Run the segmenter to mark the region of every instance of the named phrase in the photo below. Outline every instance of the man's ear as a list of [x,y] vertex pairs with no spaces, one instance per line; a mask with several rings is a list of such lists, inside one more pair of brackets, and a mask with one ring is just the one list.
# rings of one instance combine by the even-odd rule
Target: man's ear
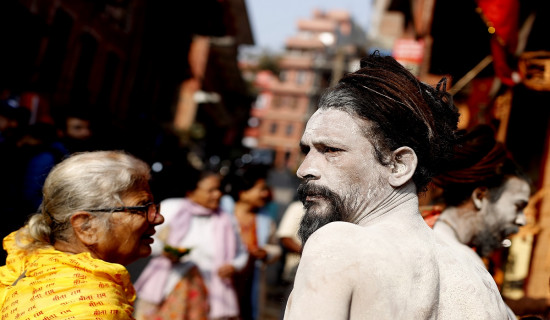
[[77,239],[86,246],[90,246],[96,244],[98,240],[97,237],[98,236],[96,224],[94,220],[94,216],[88,212],[82,211],[77,212],[70,218],[70,222],[73,228],[74,233]]
[[409,147],[401,147],[393,151],[391,157],[391,172],[389,176],[389,182],[392,187],[396,188],[401,186],[407,183],[411,179],[415,172],[417,166],[418,160],[414,150]]
[[471,197],[472,201],[476,209],[479,210],[482,208],[482,204],[483,200],[488,194],[487,195],[488,192],[487,187],[479,187],[473,190]]

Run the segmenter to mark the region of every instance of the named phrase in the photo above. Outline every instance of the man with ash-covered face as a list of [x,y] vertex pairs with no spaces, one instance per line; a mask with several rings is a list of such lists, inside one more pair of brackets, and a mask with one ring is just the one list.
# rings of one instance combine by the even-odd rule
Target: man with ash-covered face
[[422,191],[433,175],[452,156],[458,114],[444,88],[434,88],[422,83],[392,58],[374,55],[361,60],[361,69],[343,77],[336,86],[326,91],[320,100],[318,110],[309,120],[301,141],[305,159],[296,173],[303,181],[298,191],[306,209],[299,233],[305,244],[293,291],[286,307],[284,319],[508,319],[506,307],[490,274],[468,256],[454,250],[438,238],[423,220],[419,212],[417,192]]
[[[434,226],[435,232],[443,236],[447,242],[472,255],[474,259],[482,263],[478,256],[486,257],[501,247],[502,241],[507,237],[518,232],[520,226],[524,225],[526,221],[523,211],[528,202],[530,194],[530,187],[526,176],[509,156],[505,147],[502,143],[495,141],[494,132],[490,127],[482,125],[475,128],[462,137],[459,144],[455,150],[455,156],[445,172],[434,179],[435,184],[443,189],[442,197],[447,207],[441,214]],[[475,252],[470,248],[475,248]]]
[[[520,226],[525,225],[526,219],[523,210],[528,204],[530,193],[530,186],[527,177],[510,157],[504,145],[494,139],[495,134],[492,128],[486,125],[479,125],[460,137],[455,149],[453,160],[449,162],[445,171],[434,179],[434,184],[443,189],[442,196],[446,207],[438,218],[434,226],[434,230],[443,240],[457,251],[462,251],[484,267],[484,263],[480,257],[487,257],[496,250],[502,247],[503,240],[509,236],[518,232]],[[513,312],[509,311],[513,317]]]

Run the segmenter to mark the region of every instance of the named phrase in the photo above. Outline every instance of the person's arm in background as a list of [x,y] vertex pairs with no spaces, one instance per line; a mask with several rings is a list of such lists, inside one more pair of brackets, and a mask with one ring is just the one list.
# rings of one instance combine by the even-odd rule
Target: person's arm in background
[[281,244],[287,251],[295,253],[301,254],[302,250],[302,244],[296,241],[297,233],[299,228],[299,224],[304,212],[303,205],[300,201],[295,201],[289,205],[282,218],[277,231],[276,234]]
[[276,225],[274,221],[270,219],[270,228],[269,237],[267,242],[262,248],[266,251],[266,256],[263,261],[268,264],[273,263],[279,259],[282,254],[282,250],[281,246],[277,243],[276,230]]
[[229,215],[231,219],[237,246],[236,254],[232,261],[228,264],[221,267],[218,271],[219,276],[223,278],[227,278],[231,277],[234,273],[242,270],[246,265],[248,261],[249,255],[245,245],[244,245],[239,234],[236,220],[233,215]]
[[300,254],[302,253],[302,246],[293,239],[289,237],[281,237],[280,240],[281,244],[287,251]]
[[235,235],[237,239],[237,252],[235,257],[232,261],[231,264],[235,269],[235,271],[240,271],[244,268],[247,263],[248,259],[248,252],[237,231],[235,226],[234,224],[235,234]]

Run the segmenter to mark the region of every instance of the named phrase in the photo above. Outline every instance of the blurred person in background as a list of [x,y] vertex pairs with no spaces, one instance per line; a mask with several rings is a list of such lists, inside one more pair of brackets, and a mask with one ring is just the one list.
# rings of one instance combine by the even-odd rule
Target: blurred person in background
[[[214,172],[189,169],[179,182],[185,198],[171,198],[163,200],[161,204],[166,223],[159,230],[153,250],[154,257],[143,270],[135,284],[138,295],[135,314],[137,319],[164,319],[163,312],[168,309],[176,313],[178,319],[239,319],[239,308],[237,296],[232,280],[233,275],[245,267],[248,255],[239,237],[236,224],[231,215],[221,210],[219,205],[222,194],[220,190],[221,177]],[[203,280],[208,293],[200,287]],[[178,256],[171,253],[180,251],[184,255]],[[181,299],[172,298],[176,296]]]
[[502,241],[519,231],[519,227],[525,225],[526,219],[523,210],[527,206],[531,191],[528,178],[514,162],[503,144],[495,140],[495,134],[492,128],[486,125],[480,125],[467,132],[463,133],[455,150],[455,156],[445,172],[433,179],[434,183],[442,189],[442,196],[445,208],[437,219],[433,228],[449,245],[470,255],[484,267],[485,265],[481,258],[487,258],[498,249],[502,248]]
[[[19,142],[28,130],[29,122],[31,114],[27,108],[18,105],[16,99],[0,100],[0,200],[3,204],[0,208],[0,214],[6,218],[0,229],[0,238],[5,237],[15,229],[20,227],[27,217],[28,212],[23,213],[20,207],[25,204],[22,202],[23,176],[26,168],[21,160],[21,152]],[[0,253],[0,264],[3,264],[5,260],[5,252]]]
[[45,318],[106,319],[132,319],[133,305],[136,295],[128,273],[124,266],[151,253],[152,236],[155,232],[155,227],[164,221],[154,200],[149,187],[150,169],[146,163],[122,152],[104,151],[77,154],[61,162],[49,173],[43,189],[44,199],[39,212],[31,217],[26,225],[4,239],[4,247],[8,252],[7,264],[0,268],[0,300],[2,304],[1,318],[29,318],[38,315]]
[[67,154],[84,151],[91,151],[96,149],[92,126],[92,115],[87,109],[76,106],[64,108],[61,114],[56,117],[56,123],[59,139],[59,143],[55,146]]
[[285,260],[282,275],[283,285],[285,286],[283,312],[284,314],[284,306],[292,289],[298,267],[303,246],[298,234],[300,222],[305,213],[304,204],[299,200],[291,202],[284,213],[277,229],[276,235],[285,253]]
[[0,146],[4,143],[17,141],[29,123],[31,115],[30,111],[26,108],[18,105],[18,102],[13,99],[6,100],[0,100]]
[[275,222],[267,205],[271,200],[271,193],[266,181],[268,169],[263,166],[251,165],[239,169],[233,174],[228,177],[229,195],[224,196],[222,206],[229,212],[233,213],[238,223],[240,236],[248,251],[249,257],[246,267],[241,271],[236,273],[234,278],[239,297],[239,301],[242,319],[246,320],[253,319],[259,319],[265,302],[265,292],[266,288],[265,269],[267,264],[275,262],[281,256],[281,248],[276,243],[274,235],[276,228]]
[[67,155],[63,151],[58,149],[55,145],[57,141],[56,131],[54,126],[46,123],[36,123],[29,126],[25,134],[17,141],[18,153],[18,161],[22,171],[21,202],[18,210],[22,213],[26,214],[35,213],[42,201],[42,188],[48,174],[53,167],[64,159]]
[[446,207],[437,220],[434,226],[434,230],[462,248],[467,252],[474,253],[470,248],[474,248],[478,256],[487,257],[494,251],[502,247],[503,240],[519,231],[519,227],[525,225],[526,219],[523,210],[527,205],[531,191],[528,178],[512,160],[503,144],[495,140],[493,130],[488,126],[480,125],[461,137],[459,146],[455,150],[455,157],[446,172],[434,178],[434,183],[443,189],[442,197]]
[[6,155],[5,163],[9,163],[4,169],[5,173],[2,177],[5,191],[0,195],[0,199],[4,199],[5,204],[1,210],[5,215],[4,223],[0,229],[0,237],[2,238],[23,225],[30,215],[36,213],[42,201],[42,189],[46,178],[51,169],[65,157],[52,145],[56,139],[56,132],[53,125],[42,123],[28,125],[15,144],[15,148],[11,153]]

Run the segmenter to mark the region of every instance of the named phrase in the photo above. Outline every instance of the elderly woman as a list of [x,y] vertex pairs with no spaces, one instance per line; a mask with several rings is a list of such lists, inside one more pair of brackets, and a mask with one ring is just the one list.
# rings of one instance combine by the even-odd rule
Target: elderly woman
[[80,319],[132,319],[133,305],[136,296],[127,271],[123,265],[150,254],[155,226],[162,223],[164,219],[155,203],[149,187],[150,171],[147,164],[122,152],[103,151],[77,154],[61,162],[49,173],[43,188],[43,200],[40,213],[33,215],[25,226],[4,238],[4,247],[8,252],[7,264],[0,268],[0,300],[2,304],[1,318]]

